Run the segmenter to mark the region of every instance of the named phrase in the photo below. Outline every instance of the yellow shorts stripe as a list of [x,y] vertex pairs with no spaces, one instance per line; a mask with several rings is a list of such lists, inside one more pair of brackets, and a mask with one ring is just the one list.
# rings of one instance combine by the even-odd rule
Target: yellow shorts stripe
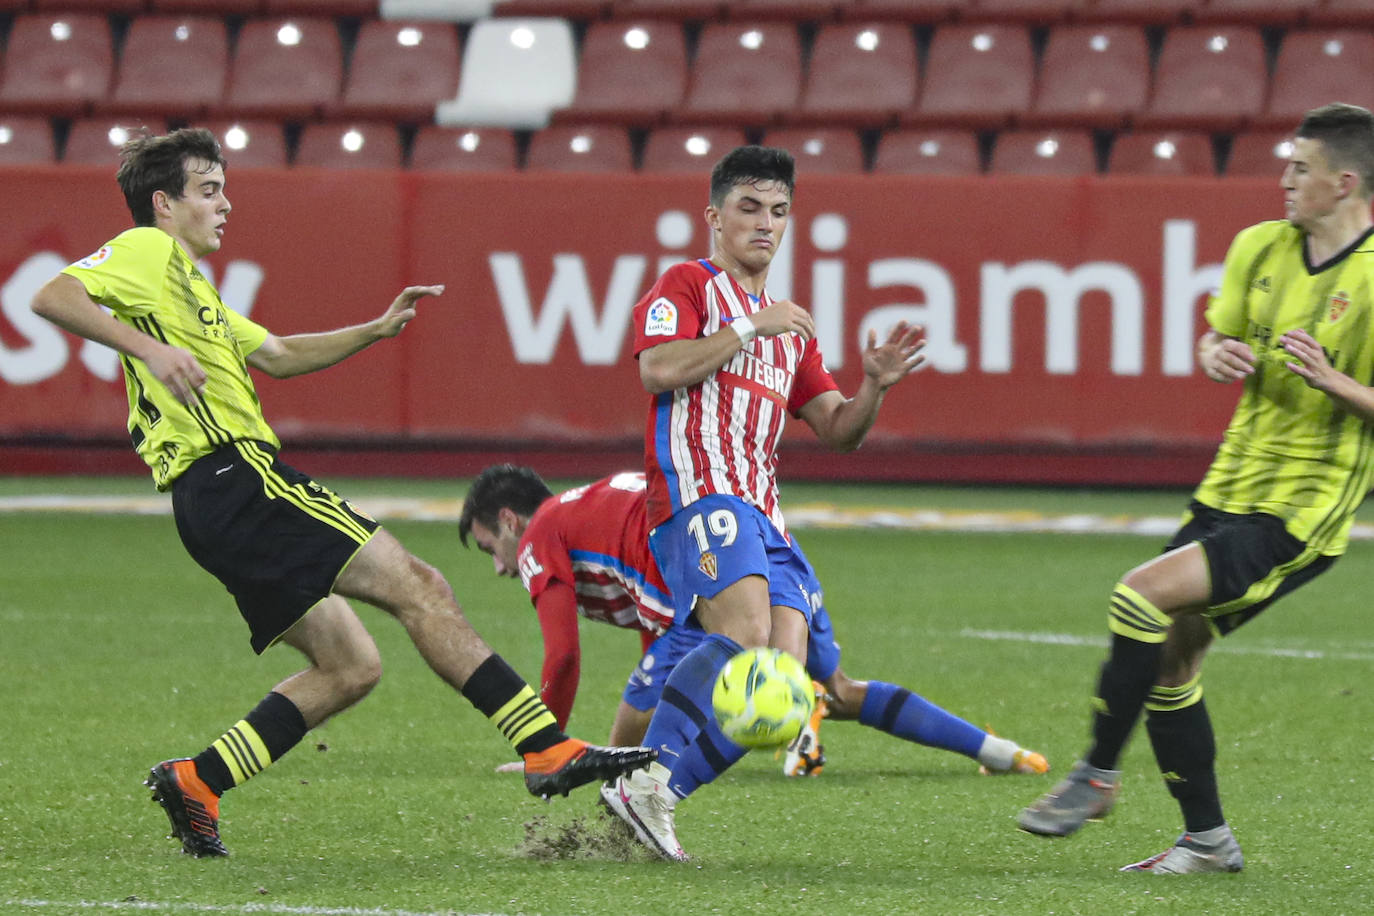
[[1273,569],[1268,575],[1252,584],[1243,595],[1228,602],[1208,607],[1206,614],[1210,617],[1217,617],[1244,610],[1254,605],[1271,598],[1287,578],[1317,560],[1321,555],[1319,551],[1309,546],[1292,560]]
[[283,499],[299,508],[308,515],[344,533],[361,544],[369,540],[373,534],[343,508],[339,497],[327,489],[317,484],[318,492],[313,492],[303,484],[293,484],[283,479],[272,467],[273,455],[252,442],[239,441],[234,444],[238,451],[250,465],[256,469],[262,478],[265,492],[269,497]]

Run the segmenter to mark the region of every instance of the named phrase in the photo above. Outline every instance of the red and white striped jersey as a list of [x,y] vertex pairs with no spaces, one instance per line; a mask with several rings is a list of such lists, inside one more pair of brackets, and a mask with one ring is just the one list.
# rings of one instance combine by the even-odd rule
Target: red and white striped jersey
[[[824,365],[816,343],[791,333],[754,339],[702,383],[653,396],[646,425],[647,528],[651,529],[702,497],[713,494],[734,495],[756,506],[785,534],[775,479],[777,448],[788,412],[795,416],[810,399],[838,387]],[[756,298],[707,260],[699,260],[670,267],[634,308],[636,331],[634,354],[669,341],[707,337],[737,317],[752,315],[771,303],[768,293]]]
[[672,624],[674,612],[670,594],[649,551],[644,506],[645,478],[640,473],[622,473],[547,499],[532,516],[518,546],[518,571],[534,603],[551,582],[560,581],[574,588],[579,613],[587,619],[660,634]]

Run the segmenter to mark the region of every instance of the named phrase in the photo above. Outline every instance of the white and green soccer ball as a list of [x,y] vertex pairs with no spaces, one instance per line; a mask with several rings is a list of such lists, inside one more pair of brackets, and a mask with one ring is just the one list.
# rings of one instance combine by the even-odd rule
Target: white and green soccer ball
[[755,749],[785,746],[797,738],[812,714],[815,698],[812,681],[801,662],[787,652],[771,648],[757,648],[743,651],[732,658],[721,671],[714,685],[712,699],[715,717],[724,735],[742,746]]

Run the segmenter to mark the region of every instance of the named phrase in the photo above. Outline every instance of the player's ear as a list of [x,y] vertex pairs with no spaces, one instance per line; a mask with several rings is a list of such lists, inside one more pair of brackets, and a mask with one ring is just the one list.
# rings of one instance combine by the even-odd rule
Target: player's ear
[[509,507],[501,507],[498,511],[497,516],[498,526],[503,525],[509,528],[514,532],[519,533],[520,523],[520,519],[517,513]]
[[152,206],[155,214],[161,216],[167,216],[170,212],[170,197],[164,190],[158,189],[153,192],[152,197]]
[[705,219],[709,228],[713,231],[719,231],[721,227],[720,222],[720,215],[718,209],[713,206],[708,206],[704,212]]

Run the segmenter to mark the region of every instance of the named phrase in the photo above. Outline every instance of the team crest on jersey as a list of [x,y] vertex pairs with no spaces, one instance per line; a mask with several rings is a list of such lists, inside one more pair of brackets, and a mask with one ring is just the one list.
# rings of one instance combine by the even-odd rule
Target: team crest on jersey
[[672,336],[677,333],[678,313],[676,306],[666,298],[661,297],[652,302],[647,311],[644,332],[646,336]]
[[713,581],[717,580],[718,574],[718,562],[716,556],[712,553],[708,551],[701,553],[699,561],[699,570]]
[[1337,321],[1346,311],[1350,304],[1350,299],[1348,294],[1344,291],[1338,291],[1329,299],[1329,305],[1328,320],[1332,322]]
[[107,260],[112,255],[112,248],[108,245],[102,247],[90,255],[76,262],[75,266],[88,269],[95,267]]

